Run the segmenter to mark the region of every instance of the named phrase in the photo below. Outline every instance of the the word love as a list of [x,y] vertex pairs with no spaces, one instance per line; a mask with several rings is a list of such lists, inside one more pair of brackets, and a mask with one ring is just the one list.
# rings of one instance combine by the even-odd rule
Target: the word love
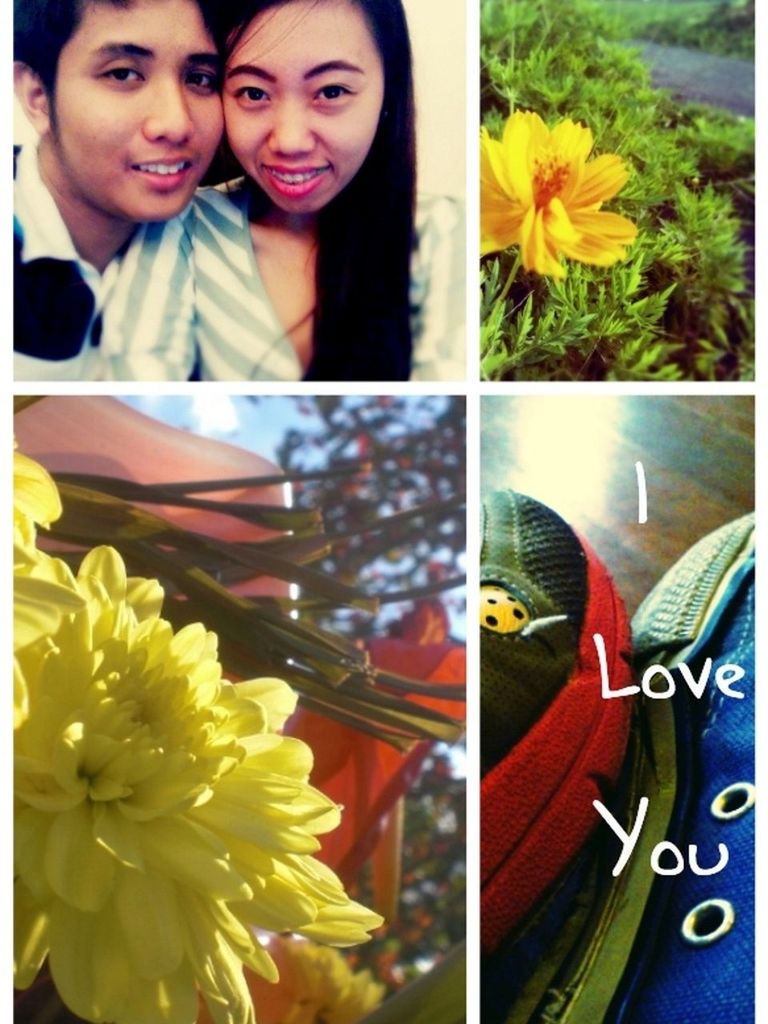
[[[616,698],[629,696],[642,692],[648,697],[654,699],[664,699],[672,697],[676,691],[677,684],[672,673],[667,667],[658,664],[649,666],[644,672],[639,685],[633,684],[617,689],[611,689],[606,654],[605,642],[601,634],[594,634],[593,639],[599,660],[601,679],[601,694],[604,699]],[[738,665],[729,663],[716,666],[714,677],[714,684],[725,696],[737,699],[744,699],[745,695],[742,691],[734,689],[734,684],[745,676],[745,670]],[[700,699],[704,694],[712,674],[713,660],[707,657],[696,676],[685,662],[679,662],[675,667],[695,698]]]

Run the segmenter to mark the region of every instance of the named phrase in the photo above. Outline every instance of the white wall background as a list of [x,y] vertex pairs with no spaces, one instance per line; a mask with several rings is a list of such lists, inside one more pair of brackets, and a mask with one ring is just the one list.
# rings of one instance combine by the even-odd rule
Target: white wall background
[[[464,0],[404,0],[413,49],[417,111],[418,185],[420,192],[465,197],[465,133],[466,111],[465,86],[465,25]],[[21,144],[32,141],[37,137],[19,107],[14,105],[14,141]]]
[[466,58],[465,53],[465,21],[464,0],[404,0],[412,42],[417,106],[417,134],[420,192],[465,197]]

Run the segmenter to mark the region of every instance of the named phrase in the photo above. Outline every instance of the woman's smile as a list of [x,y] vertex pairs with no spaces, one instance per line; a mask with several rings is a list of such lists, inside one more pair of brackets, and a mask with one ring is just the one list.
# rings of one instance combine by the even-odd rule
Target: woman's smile
[[323,184],[323,177],[327,177],[332,172],[329,164],[317,167],[288,168],[284,166],[262,164],[262,171],[269,176],[275,189],[288,198],[302,198],[312,193]]

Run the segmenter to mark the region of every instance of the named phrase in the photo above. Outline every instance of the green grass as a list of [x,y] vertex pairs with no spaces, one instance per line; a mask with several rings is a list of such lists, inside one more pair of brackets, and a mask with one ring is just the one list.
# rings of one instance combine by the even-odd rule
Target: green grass
[[658,0],[602,0],[602,5],[615,19],[619,35],[623,38],[640,38],[655,42],[687,46],[715,54],[735,56],[750,59],[754,58],[754,9],[749,7],[745,0]]
[[603,6],[617,16],[623,36],[630,37],[641,32],[646,25],[658,22],[675,20],[690,24],[708,18],[719,4],[721,0],[680,0],[674,3],[667,0],[610,0],[602,0]]

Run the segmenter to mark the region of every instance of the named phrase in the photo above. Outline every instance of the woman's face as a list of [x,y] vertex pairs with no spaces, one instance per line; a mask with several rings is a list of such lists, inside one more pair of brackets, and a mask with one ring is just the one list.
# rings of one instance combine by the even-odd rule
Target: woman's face
[[348,0],[290,0],[255,17],[228,58],[225,71],[224,108],[226,131],[232,149],[246,173],[260,185],[276,208],[290,215],[315,214],[344,189],[363,164],[376,134],[384,93],[384,72],[380,56],[361,8]]

